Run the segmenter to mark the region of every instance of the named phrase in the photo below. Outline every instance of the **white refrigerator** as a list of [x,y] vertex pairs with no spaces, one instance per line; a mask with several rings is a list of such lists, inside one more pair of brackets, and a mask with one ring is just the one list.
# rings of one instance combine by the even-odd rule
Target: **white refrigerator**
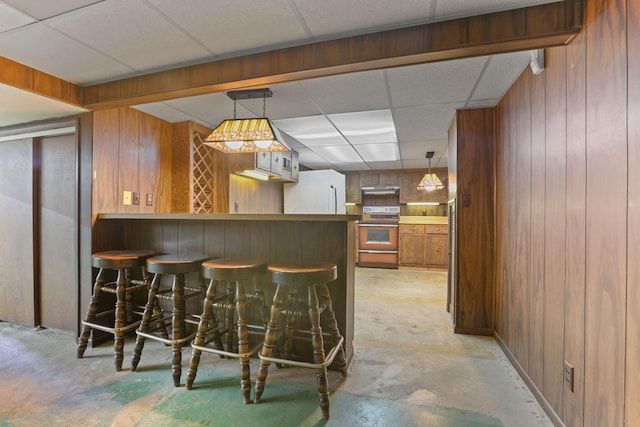
[[345,214],[345,176],[337,171],[331,170],[312,170],[299,172],[298,183],[284,183],[284,214]]

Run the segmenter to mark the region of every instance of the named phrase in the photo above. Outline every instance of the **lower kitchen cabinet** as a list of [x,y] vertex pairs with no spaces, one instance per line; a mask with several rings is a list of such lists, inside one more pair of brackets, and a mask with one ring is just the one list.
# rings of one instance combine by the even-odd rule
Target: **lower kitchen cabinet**
[[433,267],[446,268],[448,261],[448,228],[446,224],[399,224],[399,250],[398,257],[400,266],[427,267]]

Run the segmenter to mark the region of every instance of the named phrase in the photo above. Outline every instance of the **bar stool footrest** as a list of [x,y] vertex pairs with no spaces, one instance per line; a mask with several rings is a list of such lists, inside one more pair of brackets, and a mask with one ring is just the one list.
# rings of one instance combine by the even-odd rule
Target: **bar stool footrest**
[[137,321],[120,328],[117,328],[109,326],[86,321],[81,321],[82,325],[88,326],[94,329],[100,330],[109,333],[114,334],[117,332],[127,332],[136,328],[140,325],[141,321]]
[[334,360],[339,351],[342,350],[342,346],[344,341],[344,337],[341,338],[337,345],[331,348],[325,359],[325,362],[320,364],[305,362],[298,361],[287,359],[276,358],[270,357],[266,357],[259,354],[258,357],[262,360],[277,364],[287,365],[308,368],[316,369],[326,367],[330,365]]

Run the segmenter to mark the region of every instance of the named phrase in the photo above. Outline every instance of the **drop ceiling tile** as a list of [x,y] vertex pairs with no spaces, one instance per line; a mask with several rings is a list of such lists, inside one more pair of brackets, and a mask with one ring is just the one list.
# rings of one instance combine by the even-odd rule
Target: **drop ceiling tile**
[[274,125],[308,147],[315,147],[331,145],[338,146],[348,146],[347,142],[331,123],[327,119],[325,116],[312,116],[308,117],[300,117],[288,119],[275,120]]
[[506,92],[512,85],[525,68],[527,67],[530,61],[530,55],[528,51],[523,52],[517,52],[492,56],[487,67],[474,92],[471,99],[473,101],[491,99],[501,99]]
[[355,163],[340,163],[339,167],[335,167],[339,170],[344,171],[356,171],[369,170],[371,169],[367,163],[361,162],[357,162]]
[[327,164],[327,161],[322,157],[317,154],[309,148],[301,148],[297,150],[299,155],[299,162],[307,166],[312,164],[317,165]]
[[4,0],[4,2],[9,4],[39,20],[43,20],[93,4],[102,2],[104,0],[57,0],[53,1],[31,0]]
[[430,151],[434,151],[436,157],[442,152],[446,151],[446,147],[449,141],[445,139],[443,140],[432,140],[412,142],[403,142],[398,144],[401,157],[404,160],[417,160],[423,162],[426,166],[426,153]]
[[436,20],[441,20],[488,13],[519,8],[529,6],[556,2],[562,0],[495,0],[482,2],[478,1],[472,2],[468,0],[437,0],[436,11]]
[[115,75],[130,73],[134,70],[106,56],[69,37],[54,30],[41,23],[37,23],[0,35],[0,50],[3,56],[31,67],[38,69],[76,84],[84,84],[109,78]]
[[150,3],[217,55],[228,56],[233,53],[261,50],[268,46],[280,46],[296,44],[312,40],[290,0],[269,0],[268,4],[260,4],[252,0],[192,0],[188,2],[177,2],[173,0],[149,0]]
[[399,142],[410,141],[420,141],[438,139],[442,140],[447,139],[448,129],[455,112],[455,108],[462,108],[465,104],[449,104],[440,106],[414,107],[397,108],[393,109],[393,113],[396,125],[397,133]]
[[[272,93],[272,97],[266,99],[266,115],[269,119],[274,120],[285,118],[310,116],[319,115],[321,112],[313,101],[309,98],[304,90],[298,82],[292,82],[271,86]],[[237,103],[251,111],[257,116],[261,117],[263,114],[263,99],[240,100]]]
[[27,25],[36,21],[30,16],[0,1],[0,33],[1,33],[17,28]]
[[313,36],[322,38],[329,35],[361,33],[372,28],[392,28],[413,23],[428,21],[432,17],[431,6],[432,0],[404,0],[396,7],[391,6],[388,0],[351,0],[347,2],[340,0],[325,0],[320,2],[316,0],[293,0]]
[[168,104],[161,102],[152,103],[133,106],[132,108],[161,119],[171,123],[186,121],[190,121],[194,119],[194,117],[174,108]]
[[[213,93],[211,94],[202,95],[191,97],[183,98],[167,101],[165,103],[176,109],[194,117],[212,127],[216,126],[226,119],[233,118],[233,101],[227,97],[225,93]],[[257,117],[252,113],[240,105],[236,105],[236,114],[237,118],[252,118]]]
[[426,105],[455,102],[464,102],[469,98],[487,60],[483,57],[424,64],[415,66],[394,68],[387,70],[393,107]]
[[115,0],[101,3],[56,17],[48,21],[48,25],[139,71],[143,71],[166,67],[210,56],[210,51],[170,23],[166,18],[140,1]]
[[425,172],[428,166],[427,159],[419,160],[408,159],[408,160],[402,159],[402,168],[405,169],[425,169]]
[[397,143],[384,143],[380,144],[370,144],[358,145],[354,147],[355,149],[365,162],[395,161],[400,159],[400,155]]
[[326,161],[337,165],[344,163],[352,163],[362,161],[362,159],[352,147],[347,145],[348,146],[326,146],[314,147],[313,150],[317,155]]
[[397,141],[396,132],[391,111],[387,109],[385,110],[365,111],[327,115],[329,119],[348,141],[352,144],[396,143]]
[[300,84],[312,99],[325,114],[364,110],[374,110],[385,109],[390,107],[385,80],[384,72],[379,70],[306,80]]

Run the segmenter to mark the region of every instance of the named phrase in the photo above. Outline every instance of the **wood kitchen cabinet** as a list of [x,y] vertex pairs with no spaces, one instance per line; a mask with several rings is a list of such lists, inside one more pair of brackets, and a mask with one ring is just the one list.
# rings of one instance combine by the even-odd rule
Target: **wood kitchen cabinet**
[[405,266],[446,268],[448,260],[448,229],[446,224],[399,224],[399,266]]

